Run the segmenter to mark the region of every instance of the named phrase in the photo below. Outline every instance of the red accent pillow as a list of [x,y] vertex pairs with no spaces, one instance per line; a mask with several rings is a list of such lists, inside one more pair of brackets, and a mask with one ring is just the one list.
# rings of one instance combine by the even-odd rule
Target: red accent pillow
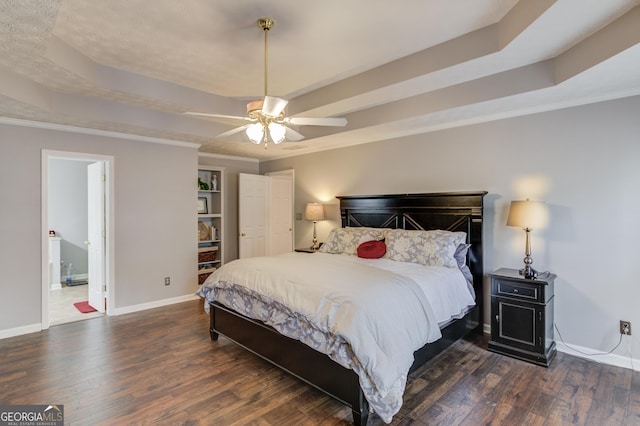
[[360,244],[357,249],[357,253],[358,257],[362,258],[373,259],[381,258],[386,252],[386,245],[383,241],[371,240]]

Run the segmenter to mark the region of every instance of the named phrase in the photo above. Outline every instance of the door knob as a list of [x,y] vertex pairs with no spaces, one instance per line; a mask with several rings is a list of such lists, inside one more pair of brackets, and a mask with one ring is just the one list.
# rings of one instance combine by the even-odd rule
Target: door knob
[[88,240],[86,240],[84,241],[85,245],[89,245],[92,243]]
[[246,232],[245,234],[244,232],[240,234],[242,237],[246,236]]

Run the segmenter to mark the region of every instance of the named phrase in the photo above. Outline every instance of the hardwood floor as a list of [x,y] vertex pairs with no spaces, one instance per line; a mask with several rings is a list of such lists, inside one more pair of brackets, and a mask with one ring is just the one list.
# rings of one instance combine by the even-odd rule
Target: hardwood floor
[[[64,404],[65,424],[84,425],[99,424],[114,425],[160,424],[179,425],[346,425],[351,423],[351,411],[313,388],[293,378],[222,337],[216,343],[209,340],[207,315],[202,312],[202,302],[194,301],[117,317],[104,317],[52,327],[48,331],[0,340],[0,404]],[[640,373],[596,363],[559,353],[549,369],[537,366],[486,351],[487,337],[478,336],[458,342],[410,376],[405,394],[404,406],[394,419],[392,425],[570,425],[640,425]],[[377,415],[370,415],[369,425],[384,425]]]

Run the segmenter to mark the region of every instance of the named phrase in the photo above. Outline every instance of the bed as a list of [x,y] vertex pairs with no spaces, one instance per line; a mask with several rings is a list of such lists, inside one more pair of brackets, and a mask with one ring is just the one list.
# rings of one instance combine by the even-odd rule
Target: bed
[[[366,381],[362,382],[363,375],[358,365],[347,368],[342,359],[335,360],[299,340],[283,335],[273,327],[253,318],[262,318],[258,315],[250,317],[239,313],[241,304],[234,304],[234,296],[213,298],[201,288],[200,295],[209,298],[210,334],[213,341],[222,335],[322,391],[351,408],[355,425],[366,425],[370,409],[368,399],[373,401]],[[471,285],[478,301],[482,301],[483,292],[482,245],[482,221],[484,192],[467,192],[463,193],[444,193],[365,196],[339,196],[342,227],[346,230],[353,228],[380,228],[396,230],[442,230],[457,234],[463,231],[469,246],[466,256],[468,271],[473,278]],[[409,374],[439,353],[456,340],[474,330],[481,333],[482,303],[477,303],[460,314],[457,319],[451,319],[440,324],[437,331],[440,338],[417,349],[409,363]],[[321,258],[322,254],[296,253],[301,268],[312,267],[311,257]],[[396,315],[392,303],[375,307],[383,315]],[[363,300],[378,287],[372,286],[372,290],[362,291]],[[327,279],[318,271],[316,285]],[[353,261],[344,256],[337,256],[341,262]],[[341,264],[329,268],[340,270]],[[374,407],[377,411],[379,401],[375,400]],[[224,266],[229,268],[233,261]]]

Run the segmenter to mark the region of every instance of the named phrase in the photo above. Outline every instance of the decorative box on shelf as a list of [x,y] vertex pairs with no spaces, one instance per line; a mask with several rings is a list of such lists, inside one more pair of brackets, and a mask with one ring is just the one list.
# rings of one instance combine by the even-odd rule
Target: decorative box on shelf
[[214,267],[212,268],[208,268],[205,270],[201,270],[198,275],[198,284],[200,285],[204,283],[204,281],[217,269]]
[[198,263],[213,262],[216,260],[218,250],[218,246],[211,246],[207,247],[202,247],[198,249]]

